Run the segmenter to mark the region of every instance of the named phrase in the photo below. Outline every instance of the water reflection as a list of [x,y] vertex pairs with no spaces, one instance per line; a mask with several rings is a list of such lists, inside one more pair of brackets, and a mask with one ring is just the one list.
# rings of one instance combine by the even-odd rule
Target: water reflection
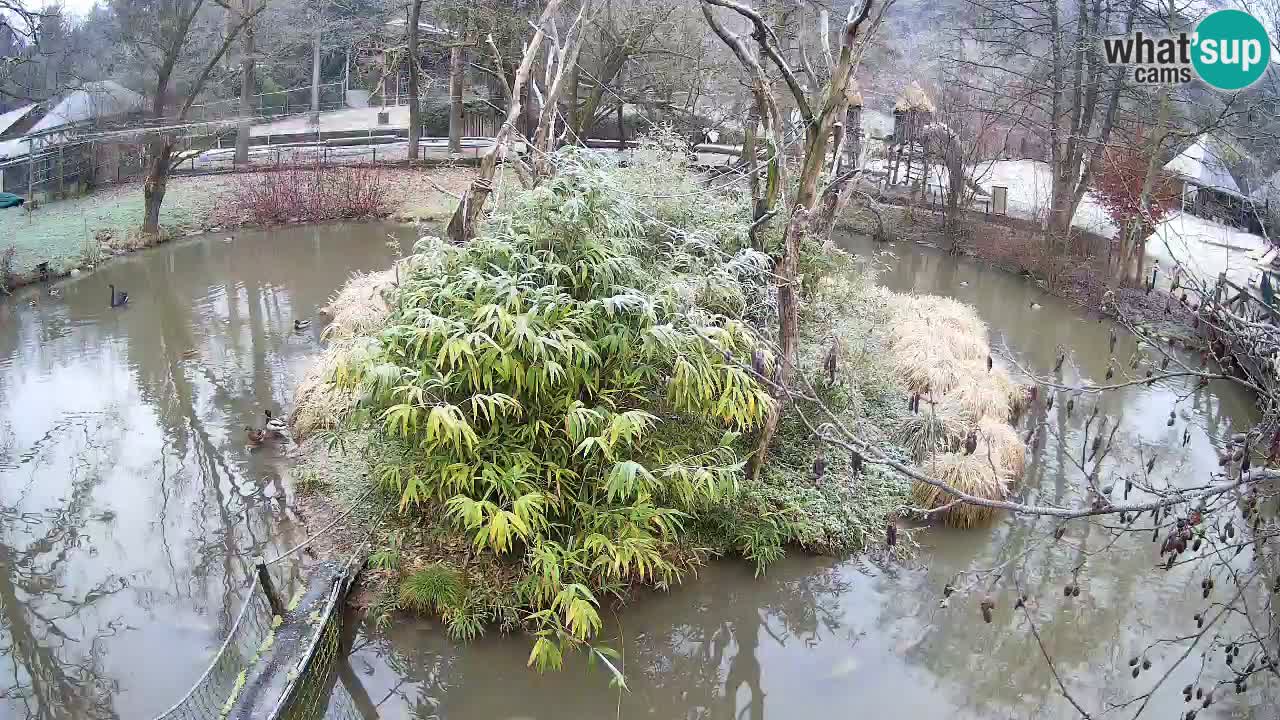
[[[34,288],[0,301],[0,674],[0,716],[24,718],[150,717],[177,699],[200,673],[231,622],[251,556],[297,542],[296,517],[284,479],[288,463],[279,451],[245,449],[242,426],[259,423],[263,407],[285,408],[296,378],[318,347],[318,332],[293,333],[294,317],[310,317],[352,270],[383,268],[391,262],[386,233],[394,232],[407,244],[411,232],[381,225],[241,233],[171,245],[115,261],[97,273],[61,282],[59,299]],[[121,310],[108,308],[108,283],[130,292],[130,304]]]
[[[1062,695],[1014,598],[1024,591],[1031,599],[1031,617],[1067,686],[1094,711],[1146,692],[1183,651],[1181,646],[1158,646],[1148,654],[1159,671],[1132,678],[1126,660],[1157,639],[1183,635],[1203,606],[1192,565],[1164,572],[1145,536],[1114,537],[1108,521],[1074,522],[1061,542],[1053,539],[1054,524],[1045,519],[1008,516],[986,531],[931,530],[919,534],[923,567],[872,567],[857,559],[787,558],[758,580],[739,562],[716,563],[675,591],[642,599],[617,614],[614,644],[624,650],[630,692],[610,690],[606,673],[570,663],[562,673],[539,676],[527,668],[528,639],[489,637],[460,648],[432,624],[403,619],[384,634],[365,625],[355,635],[351,678],[359,681],[382,718],[435,717],[459,719],[600,717],[749,719],[865,715],[872,717],[1073,718],[1079,715]],[[1160,382],[1098,397],[1078,396],[1069,414],[1064,392],[1054,407],[1022,421],[1048,423],[1054,437],[1029,454],[1026,476],[1014,491],[1025,502],[1077,503],[1085,489],[1076,465],[1084,444],[1083,427],[1094,408],[1120,429],[1102,470],[1103,484],[1121,483],[1156,455],[1155,480],[1175,485],[1201,482],[1218,467],[1216,455],[1231,427],[1242,428],[1253,419],[1250,399],[1226,384],[1193,391],[1180,382]],[[1064,383],[1100,381],[1106,373],[1111,326],[1065,305],[1022,278],[917,247],[898,244],[890,257],[860,238],[843,239],[859,256],[884,261],[881,282],[894,289],[950,295],[974,305],[989,325],[994,345],[1006,348],[1018,363],[1042,373],[1052,370],[1059,346],[1068,349]],[[1153,717],[1177,717],[1186,710],[1179,689],[1201,671],[1199,660],[1179,665],[1145,710]],[[1275,685],[1218,699],[1217,712],[1239,718],[1271,718]],[[988,593],[997,604],[992,624],[983,623],[977,604]],[[1132,337],[1121,337],[1116,356],[1125,360],[1140,350]],[[1082,594],[1065,598],[1062,589],[1079,567]],[[947,608],[938,605],[947,582],[962,587]],[[1202,679],[1220,676],[1222,667],[1209,664]]]

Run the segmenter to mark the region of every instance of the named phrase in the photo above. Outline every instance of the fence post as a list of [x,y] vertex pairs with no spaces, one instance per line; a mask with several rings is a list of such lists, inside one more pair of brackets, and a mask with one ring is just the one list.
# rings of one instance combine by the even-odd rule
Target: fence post
[[59,143],[57,152],[58,176],[58,192],[60,199],[65,195],[65,175],[64,152],[64,145]]
[[259,556],[254,559],[256,568],[257,580],[268,600],[268,602],[274,615],[284,615],[284,607],[271,579],[268,572],[264,557]]
[[27,201],[34,205],[34,141],[28,138],[28,196]]

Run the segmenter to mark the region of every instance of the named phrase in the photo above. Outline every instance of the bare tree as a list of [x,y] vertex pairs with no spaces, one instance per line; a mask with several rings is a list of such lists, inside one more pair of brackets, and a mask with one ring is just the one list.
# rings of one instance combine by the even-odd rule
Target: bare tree
[[[748,48],[745,41],[716,18],[713,7],[729,9],[748,22],[760,53],[778,70],[804,126],[801,162],[795,190],[789,201],[790,213],[784,229],[782,247],[773,271],[778,289],[778,349],[776,385],[786,387],[796,356],[799,331],[799,287],[798,266],[801,242],[810,237],[826,241],[840,209],[847,203],[852,178],[859,172],[856,167],[847,171],[841,168],[842,152],[828,153],[834,137],[838,146],[844,134],[833,131],[843,121],[857,85],[852,79],[865,42],[864,36],[879,25],[892,0],[879,4],[866,0],[859,7],[851,6],[839,34],[839,51],[829,70],[827,82],[811,97],[797,73],[785,58],[776,32],[758,11],[732,0],[702,0],[704,15],[713,31],[726,43],[751,74],[757,102],[765,106],[772,154],[768,171],[770,187],[788,188],[780,152],[784,145],[783,124],[770,81],[757,57]],[[754,478],[762,467],[788,398],[785,393],[774,393],[777,400],[762,429],[749,471]],[[769,207],[757,223],[765,222],[774,209]]]
[[[151,118],[159,124],[183,122],[221,60],[242,29],[261,11],[265,3],[246,13],[241,13],[220,41],[202,43],[200,39],[217,36],[207,28],[197,34],[198,20],[203,14],[217,11],[204,0],[111,0],[118,24],[119,38],[153,74],[153,85],[148,89]],[[142,233],[154,236],[160,232],[160,215],[169,176],[175,164],[174,150],[177,140],[174,133],[159,130],[151,132],[147,144],[147,167],[144,185],[144,213]],[[183,99],[175,97],[175,84],[184,88]],[[177,105],[176,113],[166,114],[171,100]],[[188,79],[179,75],[194,70]],[[218,5],[220,10],[231,12],[226,6]]]
[[[254,22],[250,20],[243,23],[242,40],[240,105],[239,110],[240,122],[237,129],[234,163],[238,165],[247,163],[252,124],[256,110],[254,106],[255,80],[255,66],[256,56]],[[251,17],[257,12],[256,5],[267,0],[239,0],[235,13],[228,13],[228,19],[236,17]]]
[[992,0],[965,0],[964,17],[973,21],[963,29],[961,49],[945,58],[961,83],[995,107],[1003,107],[1009,118],[1034,127],[1043,137],[1050,154],[1051,188],[1046,222],[1051,243],[1063,242],[1070,232],[1071,222],[1089,184],[1093,166],[1112,134],[1125,83],[1125,69],[1107,67],[1101,53],[1101,38],[1131,31],[1141,4],[1139,0],[1080,0],[1072,5],[1055,0],[1031,0],[1011,4]]
[[[540,52],[547,28],[559,5],[559,0],[549,0],[535,27],[535,31],[527,45],[508,92],[510,100],[506,117],[495,136],[492,144],[482,157],[480,169],[472,183],[459,202],[448,226],[448,233],[453,242],[464,243],[474,237],[476,226],[491,191],[499,157],[506,153],[508,142],[515,133],[515,126],[522,114],[522,99],[525,86],[530,83],[533,66]],[[497,58],[496,46],[491,35],[487,40]]]
[[409,82],[408,95],[409,103],[408,160],[413,161],[418,159],[422,120],[419,94],[421,79],[419,39],[421,16],[422,0],[410,0],[407,28],[407,51],[409,66]]

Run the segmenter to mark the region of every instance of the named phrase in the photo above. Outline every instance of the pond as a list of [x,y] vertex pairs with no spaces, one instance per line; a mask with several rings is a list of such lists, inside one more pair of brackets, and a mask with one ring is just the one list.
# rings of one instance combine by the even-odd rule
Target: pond
[[[259,423],[263,408],[287,409],[295,381],[319,347],[319,325],[294,333],[294,318],[309,318],[351,271],[389,266],[388,232],[406,246],[413,231],[375,224],[236,233],[169,245],[117,260],[95,274],[65,281],[56,299],[36,288],[0,302],[0,672],[0,716],[23,718],[149,718],[184,694],[224,637],[255,554],[272,555],[302,539],[281,451],[245,448],[243,426]],[[777,718],[864,715],[871,717],[1073,717],[1024,618],[1012,610],[1018,587],[1031,596],[1040,636],[1068,687],[1093,706],[1145,692],[1177,655],[1169,645],[1149,653],[1158,671],[1131,679],[1126,660],[1154,639],[1182,634],[1204,604],[1188,569],[1156,570],[1153,545],[1126,537],[1111,554],[1093,555],[1109,536],[1080,521],[1057,543],[1047,520],[1006,517],[987,530],[917,532],[918,556],[912,563],[792,556],[756,579],[744,562],[714,562],[682,586],[611,613],[605,634],[622,653],[630,690],[611,689],[605,672],[570,658],[563,672],[539,676],[526,668],[528,639],[490,634],[467,646],[454,645],[435,622],[400,618],[384,632],[356,617],[339,678],[362,718]],[[977,307],[999,345],[1025,366],[1048,372],[1060,345],[1070,349],[1065,380],[1102,379],[1111,327],[1066,306],[1024,279],[912,245],[875,246],[860,238],[842,238],[849,249],[884,266],[880,277],[889,288],[951,295]],[[1216,383],[1200,393],[1168,382],[1109,395],[1098,409],[1121,425],[1114,469],[1131,468],[1158,452],[1157,474],[1176,482],[1215,471],[1222,436],[1251,421],[1250,398]],[[1057,443],[1033,453],[1017,493],[1024,499],[1066,502],[1078,495],[1080,482]],[[966,586],[974,569],[1005,568],[990,594],[998,601],[993,624],[983,624],[976,606],[988,583],[938,604],[946,582]],[[1179,689],[1196,676],[1200,662],[1181,664],[1145,712],[1168,719],[1185,709]],[[1092,400],[1081,400],[1070,418],[1060,402],[1047,420],[1076,444]],[[1217,706],[1236,717],[1264,717],[1266,688]],[[1064,599],[1061,588],[1083,561],[1082,595]],[[128,308],[107,307],[108,282],[130,291]],[[1128,358],[1135,341],[1123,337],[1116,357]]]
[[[1060,542],[1053,542],[1053,524],[1044,519],[1005,517],[988,530],[921,530],[917,560],[908,564],[794,556],[776,564],[760,579],[743,562],[717,561],[669,593],[654,593],[610,616],[605,634],[622,653],[629,691],[610,689],[605,671],[567,659],[565,671],[539,676],[526,668],[529,641],[519,637],[487,636],[467,646],[454,645],[434,622],[399,620],[385,633],[366,623],[355,633],[350,662],[365,698],[364,717],[436,717],[460,720],[503,718],[713,718],[719,720],[858,716],[908,718],[1072,718],[1080,716],[1062,696],[1025,619],[1013,610],[1019,587],[1033,599],[1033,616],[1047,650],[1070,690],[1094,708],[1147,692],[1182,650],[1168,645],[1150,651],[1154,671],[1132,679],[1127,660],[1155,639],[1184,635],[1205,603],[1189,569],[1156,569],[1157,546],[1130,535],[1110,553],[1092,556],[1110,540],[1105,531],[1078,520]],[[1063,383],[1103,380],[1112,325],[1064,304],[1026,279],[915,245],[878,246],[861,237],[844,237],[844,247],[881,265],[880,281],[893,290],[948,295],[974,305],[990,327],[993,344],[1042,374],[1051,371],[1060,345],[1068,349]],[[1243,429],[1254,415],[1249,396],[1219,383],[1174,404],[1189,388],[1172,382],[1132,388],[1104,397],[1098,410],[1120,424],[1112,471],[1129,473],[1157,452],[1159,478],[1203,478],[1218,468],[1217,453],[1230,426]],[[1061,443],[1047,443],[1028,458],[1028,473],[1016,491],[1026,502],[1069,502],[1081,494],[1080,474],[1067,460]],[[1170,719],[1186,709],[1180,689],[1200,672],[1199,661],[1180,665],[1143,712]],[[992,625],[983,623],[978,607],[990,578],[940,608],[943,587],[950,581],[963,588],[974,578],[963,573],[1001,566],[1007,569],[990,592],[997,604]],[[1075,449],[1094,400],[1079,399],[1070,418],[1061,400],[1047,419]],[[1267,687],[1228,697],[1214,708],[1235,717],[1270,717]],[[1081,596],[1064,599],[1062,589],[1082,562]],[[1126,360],[1137,347],[1134,338],[1122,336],[1116,354]],[[1166,426],[1170,409],[1179,415],[1174,427]],[[1181,435],[1189,426],[1192,438],[1184,448]]]
[[[294,333],[293,319],[309,319],[353,270],[389,267],[388,233],[407,250],[414,232],[398,225],[358,225],[223,234],[166,245],[115,260],[96,272],[57,283],[58,298],[35,286],[0,300],[0,673],[0,718],[150,718],[185,693],[224,638],[254,554],[273,554],[301,539],[285,476],[289,461],[276,449],[247,450],[243,427],[261,424],[263,408],[286,409],[296,380],[319,347],[319,323]],[[109,283],[130,293],[126,308],[109,308]]]

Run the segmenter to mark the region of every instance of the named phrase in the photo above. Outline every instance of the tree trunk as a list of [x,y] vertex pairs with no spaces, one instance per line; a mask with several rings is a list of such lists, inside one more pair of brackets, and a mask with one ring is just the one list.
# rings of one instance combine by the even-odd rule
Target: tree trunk
[[[252,22],[245,25],[242,51],[241,66],[242,81],[241,85],[239,115],[240,120],[237,131],[234,161],[235,166],[247,164],[252,122],[255,112],[253,101],[255,85],[255,36]],[[247,13],[248,0],[242,5]]]
[[[778,279],[778,307],[779,329],[778,345],[780,354],[774,380],[779,386],[786,387],[795,361],[798,341],[799,313],[798,263],[801,240],[810,230],[810,210],[798,206],[793,210],[784,234],[783,250],[773,270]],[[785,406],[785,394],[778,393],[775,397],[776,401],[764,424],[747,471],[752,480],[757,478],[767,458],[767,454]]]
[[1050,249],[1059,252],[1066,248],[1066,243],[1070,236],[1072,220],[1075,208],[1071,201],[1073,183],[1069,176],[1064,177],[1054,165],[1049,209],[1046,219],[1047,239]]
[[407,32],[407,51],[409,66],[409,86],[408,90],[409,102],[408,160],[412,162],[419,158],[421,127],[419,91],[420,82],[419,55],[419,25],[422,0],[412,0],[410,7]]
[[755,151],[755,140],[761,114],[760,101],[753,96],[744,124],[744,134],[741,153],[737,162],[751,165]]
[[[586,125],[591,121],[579,104],[579,91],[580,69],[576,64],[568,70],[564,93],[566,100],[566,123],[571,133],[570,142],[579,143],[585,139],[588,129]],[[601,82],[609,82],[610,79],[599,78]]]
[[446,230],[455,243],[463,243],[474,237],[475,228],[491,189],[499,155],[505,150],[507,140],[511,134],[522,111],[520,99],[529,80],[531,69],[545,35],[544,28],[557,9],[560,0],[548,0],[539,21],[535,33],[527,47],[512,84],[512,99],[504,124],[498,129],[492,144],[483,156],[480,169],[470,188],[463,194]]
[[462,150],[463,98],[463,48],[460,44],[456,44],[451,48],[450,57],[450,68],[449,85],[450,93],[449,150],[450,154],[460,154]]
[[141,233],[151,238],[158,238],[160,231],[160,213],[166,190],[173,144],[166,136],[148,143],[148,155],[149,159],[148,170],[144,183],[144,219]]
[[321,26],[318,22],[313,41],[312,75],[311,86],[310,111],[309,123],[319,128],[320,97],[320,75],[321,53]]
[[620,148],[624,147],[625,139],[625,131],[624,110],[625,104],[623,100],[623,74],[620,68],[617,78],[617,94],[618,98],[616,119],[617,127],[617,132]]

